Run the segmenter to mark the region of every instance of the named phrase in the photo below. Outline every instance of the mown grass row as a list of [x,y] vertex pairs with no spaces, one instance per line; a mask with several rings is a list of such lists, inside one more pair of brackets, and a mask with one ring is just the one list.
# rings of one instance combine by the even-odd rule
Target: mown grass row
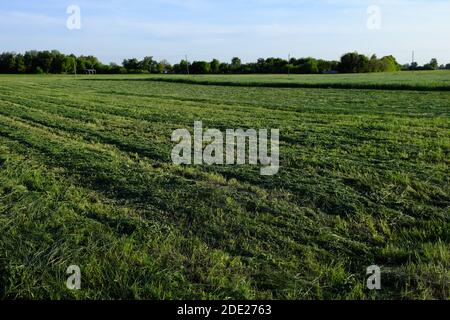
[[[197,298],[337,298],[405,297],[409,298],[448,297],[449,202],[448,155],[448,93],[400,93],[396,98],[388,93],[274,89],[206,87],[177,84],[119,81],[59,81],[55,78],[12,78],[0,90],[0,132],[3,158],[0,167],[13,185],[24,185],[19,198],[7,197],[0,215],[18,236],[13,241],[4,236],[2,244],[6,249],[0,259],[0,269],[5,270],[3,296],[73,297],[61,283],[65,276],[63,267],[69,260],[79,260],[89,275],[86,280],[89,290],[80,292],[76,297]],[[171,129],[192,126],[194,118],[211,127],[268,127],[276,125],[282,130],[282,169],[278,177],[262,178],[254,167],[175,167],[169,161]],[[16,215],[27,216],[31,195],[37,204],[51,200],[54,207],[71,205],[88,228],[71,232],[77,239],[95,238],[95,232],[104,232],[106,240],[73,244],[81,252],[73,259],[64,244],[69,241],[64,233],[52,232],[71,222],[70,214],[61,213],[39,222],[34,214],[27,225],[39,235],[30,240],[20,227],[23,220],[14,221]],[[374,263],[382,264],[386,270],[385,291],[375,294],[364,288],[365,267]],[[32,183],[22,183],[27,176],[77,190],[80,198],[65,198],[64,194],[45,185],[35,190]],[[57,268],[44,253],[32,260],[33,253],[55,251],[62,262]],[[114,256],[97,262],[102,245],[115,247]],[[13,244],[21,238],[32,243],[31,249],[22,248],[13,254]],[[94,196],[101,205],[102,211],[93,213],[88,200]],[[117,279],[119,284],[115,290],[105,282]],[[14,273],[18,265],[24,266],[21,273]],[[41,213],[49,212],[48,207],[41,207]],[[164,230],[162,237],[154,228]],[[163,284],[160,276],[170,278]],[[136,263],[137,256],[146,257]],[[136,256],[126,250],[136,250]],[[46,237],[54,243],[42,241]]]
[[[240,261],[219,250],[212,250],[195,237],[186,238],[167,224],[161,224],[137,211],[110,201],[99,194],[74,184],[61,176],[61,170],[46,167],[31,157],[25,158],[4,145],[15,145],[1,138],[1,167],[0,244],[2,248],[0,255],[0,294],[2,298],[32,298],[73,299],[82,298],[98,299],[102,298],[135,299],[211,298],[237,296],[244,298],[253,298],[254,294],[245,276],[245,269]],[[70,291],[65,287],[67,267],[73,263],[82,267],[82,291]],[[195,284],[191,278],[200,279]],[[191,267],[183,268],[188,263]]]
[[[309,88],[332,89],[356,89],[401,91],[405,90],[422,91],[450,91],[450,73],[447,69],[439,71],[402,72],[384,73],[352,74],[341,74],[329,75],[325,74],[309,75],[286,74],[266,75],[261,74],[257,75],[250,74],[246,75],[165,75],[138,75],[116,76],[112,77],[106,76],[99,76],[94,79],[126,82],[124,81],[160,81],[164,82],[224,86],[278,88]],[[91,76],[90,78],[84,78],[89,81],[93,80]]]
[[[109,130],[105,130],[102,127],[109,125],[115,128],[130,127],[130,123],[123,127],[120,123],[114,122],[102,122],[100,126],[95,126],[91,123],[85,124],[74,119],[74,115],[79,114],[74,111],[69,111],[70,119],[59,116],[62,112],[58,111],[58,115],[48,114],[39,109],[59,110],[54,106],[46,107],[45,105],[39,106],[35,106],[33,110],[29,111],[21,106],[10,105],[1,112],[17,116],[43,124],[49,127],[59,128],[71,132],[81,133],[85,137],[91,139],[96,139],[102,143],[108,143],[116,145],[122,150],[136,152],[143,156],[149,156],[156,160],[159,155],[155,148],[154,144],[146,144],[146,141],[152,140],[152,136],[147,136],[143,133],[134,134],[129,138],[129,134],[114,133]],[[328,160],[333,160],[331,156],[335,156],[335,160],[339,160],[339,156],[331,145],[326,145],[321,147],[328,152]],[[345,136],[343,141],[334,142],[341,149],[352,143],[351,137]],[[159,149],[164,150],[161,154],[170,154],[169,142],[163,141]],[[368,145],[368,147],[361,150],[360,154],[369,154],[374,145]],[[312,152],[308,145],[304,145],[301,153],[311,154]],[[285,156],[285,163],[293,163],[290,167],[295,167],[294,159]],[[352,161],[346,161],[353,165],[362,159],[360,157]],[[428,161],[433,154],[429,152],[423,155]],[[378,160],[382,160],[382,154],[376,154]],[[353,145],[351,152],[355,153],[357,150]],[[400,153],[394,149],[392,153],[396,155]],[[438,153],[436,156],[442,159],[443,155]],[[314,152],[320,152],[316,145]],[[130,128],[137,128],[141,125],[137,125]],[[323,141],[324,134],[322,132],[321,136]],[[387,141],[383,141],[385,148]],[[416,167],[412,167],[411,170],[416,170]],[[86,118],[86,114],[80,117]],[[309,131],[309,136],[313,133]],[[413,155],[416,159],[418,155]],[[168,131],[167,136],[171,135]],[[426,145],[420,148],[426,148]],[[392,167],[392,161],[389,163]],[[143,138],[138,135],[142,134]],[[396,159],[390,158],[391,161]]]
[[271,88],[302,88],[306,89],[310,88],[321,89],[347,89],[380,90],[391,90],[396,91],[400,90],[415,91],[450,91],[450,85],[429,85],[393,83],[386,84],[382,83],[341,83],[329,82],[319,83],[297,82],[278,82],[262,81],[264,82],[248,81],[247,82],[219,80],[220,81],[186,78],[173,78],[161,77],[159,78],[149,78],[146,80],[150,81],[176,83],[199,85],[226,86],[237,87],[248,87]]
[[[215,190],[206,185],[172,175],[166,171],[149,169],[147,164],[132,163],[130,159],[115,159],[114,153],[109,155],[105,152],[97,152],[87,145],[78,145],[74,140],[66,144],[59,143],[60,137],[53,141],[48,138],[52,136],[21,122],[1,118],[0,134],[13,131],[8,137],[44,154],[48,154],[46,161],[56,167],[63,167],[78,177],[80,183],[85,183],[87,187],[104,193],[115,199],[133,203],[140,208],[145,207],[154,220],[160,211],[159,221],[168,222],[172,225],[177,225],[184,234],[198,236],[212,248],[221,248],[233,255],[257,258],[266,255],[266,252],[277,252],[277,258],[272,257],[274,265],[270,267],[266,265],[269,261],[260,261],[258,267],[267,269],[258,271],[266,277],[270,273],[278,274],[291,284],[293,292],[286,292],[286,294],[295,296],[295,279],[292,273],[287,279],[289,273],[295,271],[286,269],[285,263],[291,265],[300,257],[299,245],[285,237],[285,233],[292,228],[296,237],[315,231],[308,221],[299,210],[286,203],[277,205],[278,209],[269,207],[258,193],[253,195],[248,191],[240,196],[233,189],[228,191],[226,186]],[[258,212],[248,212],[245,207],[246,203],[259,208]],[[275,283],[271,286],[280,286],[284,283]],[[281,216],[277,219],[273,219],[272,215]],[[236,213],[228,216],[226,211]],[[277,202],[272,200],[272,206]],[[307,232],[305,228],[312,228]],[[334,246],[341,246],[335,242]]]

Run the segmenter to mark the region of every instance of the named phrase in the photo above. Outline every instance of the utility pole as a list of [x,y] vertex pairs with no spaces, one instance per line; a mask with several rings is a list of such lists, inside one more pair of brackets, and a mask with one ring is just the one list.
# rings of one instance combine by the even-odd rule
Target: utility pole
[[411,67],[413,72],[415,71],[415,67],[414,69],[413,66],[415,62],[415,52],[413,49],[412,54],[412,60]]
[[190,74],[189,70],[189,66],[188,57],[189,56],[185,55],[186,67],[188,76]]
[[76,77],[77,74],[77,69],[76,58],[74,61],[74,73]]
[[288,59],[288,63],[287,68],[288,66],[288,76],[290,76],[290,65],[291,55],[289,52]]

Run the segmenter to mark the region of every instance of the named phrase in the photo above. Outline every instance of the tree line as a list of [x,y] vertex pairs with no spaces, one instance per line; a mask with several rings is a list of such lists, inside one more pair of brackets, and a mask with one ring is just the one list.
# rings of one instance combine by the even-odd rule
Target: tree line
[[67,74],[82,73],[87,69],[94,69],[101,74],[127,74],[150,73],[161,74],[165,73],[184,74],[188,73],[193,74],[279,74],[285,73],[300,74],[343,73],[391,72],[402,70],[425,70],[450,69],[450,64],[439,66],[437,60],[433,59],[427,64],[420,66],[416,63],[400,66],[393,55],[379,58],[375,55],[370,57],[354,52],[344,54],[339,61],[333,61],[311,58],[292,58],[288,59],[276,58],[259,59],[255,62],[243,63],[239,57],[232,58],[231,63],[221,62],[216,59],[210,61],[195,61],[191,62],[183,60],[176,64],[172,65],[166,60],[157,61],[150,56],[146,57],[141,60],[135,58],[123,60],[121,65],[113,63],[103,64],[95,56],[83,56],[67,55],[55,50],[50,51],[28,51],[24,53],[5,52],[0,55],[0,73],[35,74]]

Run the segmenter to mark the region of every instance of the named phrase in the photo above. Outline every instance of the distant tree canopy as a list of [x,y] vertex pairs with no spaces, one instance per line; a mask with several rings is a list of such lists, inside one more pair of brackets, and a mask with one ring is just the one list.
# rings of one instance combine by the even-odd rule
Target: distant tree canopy
[[190,67],[191,71],[191,73],[196,74],[207,74],[211,73],[211,63],[210,63],[203,61],[194,61]]
[[430,62],[422,66],[419,66],[416,62],[410,63],[412,64],[407,64],[402,67],[403,70],[429,70],[446,69],[450,69],[450,63],[446,65],[441,65],[440,67],[436,58],[434,58],[430,60]]
[[329,61],[310,57],[304,58],[292,58],[288,60],[273,57],[265,59],[261,58],[255,62],[245,63],[238,57],[234,57],[229,64],[215,59],[209,62],[205,61],[195,61],[191,63],[185,60],[172,66],[167,60],[156,61],[152,56],[145,57],[141,60],[134,58],[123,60],[122,65],[112,63],[108,65],[103,64],[95,56],[85,56],[65,55],[56,50],[50,51],[28,51],[23,54],[10,52],[0,54],[0,73],[33,73],[72,74],[76,71],[81,73],[86,69],[94,69],[101,74],[149,73],[204,74],[276,74],[289,73],[298,74],[345,73],[392,72],[400,70],[423,70],[450,69],[450,64],[439,66],[437,60],[433,59],[427,64],[420,66],[416,63],[401,67],[393,56],[387,56],[379,58],[375,55],[370,57],[354,52],[344,54],[339,61]]
[[437,70],[438,68],[438,63],[436,58],[432,58],[434,59],[431,59],[430,63],[429,63],[424,66],[425,69],[430,70]]
[[74,73],[76,69],[79,72],[83,72],[84,69],[95,69],[100,73],[124,73],[127,71],[115,64],[104,65],[95,56],[85,56],[65,55],[56,50],[51,51],[28,51],[23,54],[19,54],[8,52],[0,54],[0,73],[50,73],[55,74]]
[[352,53],[348,53],[343,56],[342,57],[338,67],[339,72],[346,73],[355,73],[378,72],[392,72],[399,71],[401,67],[393,56],[386,56],[380,59],[379,60],[375,54],[370,59],[366,56],[354,52]]

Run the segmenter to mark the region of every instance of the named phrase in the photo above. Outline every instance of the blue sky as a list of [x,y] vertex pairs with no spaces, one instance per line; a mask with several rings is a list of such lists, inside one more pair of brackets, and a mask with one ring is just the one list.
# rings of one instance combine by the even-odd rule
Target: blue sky
[[[187,53],[190,60],[209,60],[215,57],[227,62],[234,56],[239,56],[245,61],[253,61],[260,57],[287,57],[289,53],[296,57],[312,56],[329,59],[338,59],[342,53],[356,50],[364,54],[395,55],[401,63],[409,62],[414,48],[417,62],[424,63],[435,57],[442,63],[450,63],[450,0],[241,0],[39,0],[1,0],[0,5],[0,51],[12,51],[21,52],[32,49],[57,49],[65,53],[97,55],[103,62],[121,62],[123,58],[134,57],[140,58],[148,55],[178,63]],[[81,10],[81,30],[68,30],[65,22],[69,16],[66,12],[68,5],[78,5]],[[381,22],[379,30],[367,29],[368,9],[372,4],[381,9]]]

